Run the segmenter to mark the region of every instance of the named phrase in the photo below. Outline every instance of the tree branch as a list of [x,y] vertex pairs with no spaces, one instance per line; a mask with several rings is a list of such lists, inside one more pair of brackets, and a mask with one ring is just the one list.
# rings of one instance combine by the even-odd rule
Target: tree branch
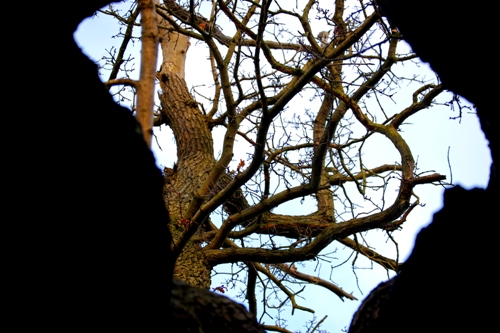
[[299,272],[293,264],[288,265],[283,263],[284,264],[277,264],[273,265],[291,276],[300,280],[321,286],[331,291],[337,295],[342,301],[344,297],[352,300],[359,300],[351,294],[347,293],[341,288],[330,282],[320,278]]
[[380,265],[386,269],[396,271],[394,272],[399,272],[400,266],[396,261],[383,256],[379,254],[373,250],[347,237],[342,239],[337,239],[337,241],[346,246],[363,255],[372,261]]
[[142,129],[144,139],[150,148],[153,131],[154,107],[154,96],[159,37],[157,25],[155,8],[153,0],[139,0],[138,8],[141,13],[142,39],[141,61],[140,78],[138,83],[137,98],[137,110],[136,117]]
[[114,64],[107,82],[116,79],[121,66],[124,61],[123,58],[128,44],[132,37],[132,33],[135,22],[139,14],[139,9],[138,7],[130,14],[125,23],[127,26],[123,39],[121,44]]
[[122,78],[118,79],[115,79],[104,82],[104,85],[109,88],[109,87],[113,86],[118,85],[130,86],[136,89],[138,89],[139,85],[138,81],[126,78]]
[[258,271],[261,272],[267,276],[274,284],[280,288],[280,290],[284,292],[290,300],[292,304],[292,315],[294,314],[294,310],[296,309],[301,310],[308,312],[314,313],[315,311],[309,308],[303,307],[297,304],[295,299],[295,295],[299,293],[293,293],[271,272],[267,269],[258,263],[254,263],[255,266]]
[[274,331],[284,333],[293,333],[293,332],[286,329],[282,327],[274,325],[263,325],[261,326],[264,330],[269,331]]

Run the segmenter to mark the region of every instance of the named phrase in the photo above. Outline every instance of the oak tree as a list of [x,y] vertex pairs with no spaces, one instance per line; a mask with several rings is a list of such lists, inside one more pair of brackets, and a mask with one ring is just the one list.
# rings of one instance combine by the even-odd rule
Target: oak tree
[[[316,1],[183,1],[165,0],[156,2],[152,14],[158,25],[148,34],[143,34],[142,42],[160,43],[161,59],[156,74],[158,97],[154,115],[141,122],[147,143],[154,139],[151,126],[170,128],[176,141],[176,164],[164,168],[164,200],[170,216],[173,239],[171,247],[175,260],[174,275],[192,286],[210,289],[213,269],[222,264],[233,264],[231,280],[245,283],[245,296],[250,312],[269,315],[287,303],[295,310],[314,311],[300,305],[294,283],[312,283],[322,286],[342,299],[357,299],[324,276],[317,276],[301,271],[299,263],[326,258],[325,248],[334,242],[386,269],[398,272],[399,258],[388,258],[374,251],[361,235],[366,231],[380,228],[390,238],[420,203],[414,187],[445,181],[445,175],[417,170],[415,159],[401,129],[420,111],[432,107],[444,88],[437,80],[420,77],[417,73],[408,78],[399,73],[402,64],[417,62],[418,57],[402,46],[400,32],[383,18],[375,4],[369,1]],[[133,28],[139,25],[141,8],[131,1],[129,11],[121,12],[112,7],[103,8],[99,14],[113,15],[123,26],[121,45],[102,59],[101,68],[110,70],[106,84],[120,100],[132,102],[130,106],[140,120],[142,110],[141,91],[150,91],[128,77],[127,48],[134,39]],[[193,44],[207,55],[206,70],[212,72],[208,90],[190,89],[186,82],[186,56]],[[314,209],[306,214],[294,210],[288,214],[275,212],[288,203],[300,205],[302,201],[314,201]],[[286,332],[282,323],[260,316],[265,329]],[[399,104],[392,103],[401,85],[408,85],[413,91]],[[137,105],[124,87],[114,91],[115,86],[132,86],[138,97]],[[247,152],[247,158],[235,158],[242,151]],[[374,144],[384,146],[380,151],[373,151]],[[378,156],[375,165],[368,156]],[[265,291],[256,294],[258,287]]]

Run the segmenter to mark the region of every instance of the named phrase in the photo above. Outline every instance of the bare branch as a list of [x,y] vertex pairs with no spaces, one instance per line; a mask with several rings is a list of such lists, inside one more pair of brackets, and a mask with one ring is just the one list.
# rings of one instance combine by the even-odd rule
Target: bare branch
[[138,81],[126,78],[121,78],[119,79],[109,80],[103,83],[107,87],[118,85],[130,86],[136,89],[137,89],[139,85]]
[[292,293],[278,278],[267,269],[261,265],[257,263],[253,263],[258,271],[264,273],[274,284],[280,288],[280,290],[284,292],[290,300],[292,304],[292,316],[293,314],[295,309],[302,310],[308,312],[314,313],[314,310],[304,307],[301,306],[296,303],[295,296],[296,294]]
[[321,286],[333,292],[342,300],[345,298],[352,300],[359,300],[351,294],[346,292],[341,288],[330,282],[320,278],[299,272],[293,264],[288,265],[286,264],[276,264],[272,265],[278,268],[284,272],[299,280],[307,282]]
[[121,44],[114,64],[108,79],[108,82],[112,80],[116,79],[121,66],[124,61],[124,55],[127,47],[132,37],[132,33],[135,22],[139,14],[139,7],[136,7],[134,11],[130,13],[128,18],[125,23],[126,23],[127,27],[123,37],[122,43]]
[[140,78],[138,83],[137,100],[137,110],[136,117],[142,129],[144,138],[149,148],[151,145],[151,140],[153,132],[153,116],[155,83],[158,48],[159,38],[157,25],[155,8],[153,0],[139,0],[138,8],[141,13],[142,39],[141,64]]
[[284,333],[293,333],[293,332],[286,329],[282,327],[274,325],[262,325],[262,328],[266,330],[267,331],[274,331]]
[[399,272],[400,267],[398,263],[394,260],[385,257],[379,254],[373,250],[349,238],[344,238],[342,239],[337,239],[337,241],[363,255],[372,261],[379,264],[386,269],[392,270],[396,272]]

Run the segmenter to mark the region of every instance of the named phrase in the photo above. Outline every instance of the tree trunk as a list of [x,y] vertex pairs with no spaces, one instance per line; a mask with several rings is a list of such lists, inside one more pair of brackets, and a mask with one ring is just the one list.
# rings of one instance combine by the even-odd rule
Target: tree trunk
[[[162,92],[160,96],[162,116],[166,118],[165,122],[171,127],[177,144],[177,162],[173,169],[165,168],[164,200],[171,216],[171,229],[174,241],[180,237],[189,221],[185,220],[183,215],[192,199],[194,193],[207,178],[209,172],[215,164],[212,135],[207,120],[198,107],[197,103],[189,93],[184,77],[185,58],[189,43],[188,37],[163,29],[160,31],[163,60],[160,70],[157,74]],[[190,241],[186,246],[178,259],[175,267],[174,276],[193,286],[208,289],[210,285],[210,273],[211,269],[204,258],[199,242]],[[159,26],[168,26],[167,21],[161,20]]]

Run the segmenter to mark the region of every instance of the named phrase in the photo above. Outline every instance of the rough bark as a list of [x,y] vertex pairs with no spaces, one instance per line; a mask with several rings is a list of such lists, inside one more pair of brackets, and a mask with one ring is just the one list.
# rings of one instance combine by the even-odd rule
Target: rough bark
[[203,332],[210,333],[214,332],[233,333],[260,333],[264,331],[256,324],[254,315],[250,313],[240,304],[236,303],[225,297],[201,289],[193,288],[179,280],[174,279],[174,286],[171,297],[172,307],[172,317],[175,318],[175,332],[182,333],[196,333]]
[[[177,161],[175,167],[165,169],[164,199],[172,220],[171,229],[174,241],[178,240],[189,225],[190,221],[185,218],[185,214],[196,190],[203,184],[215,162],[213,150],[213,141],[206,117],[202,114],[196,102],[189,92],[184,78],[186,53],[189,46],[189,37],[162,29],[161,36],[161,45],[163,60],[157,75],[162,93],[160,94],[161,110],[161,115],[172,130],[177,144]],[[206,261],[199,241],[189,241],[185,246],[178,259],[174,271],[174,276],[193,286],[208,289],[210,285],[210,277],[211,267]],[[161,20],[160,25],[164,27],[170,25],[165,20]]]
[[[157,75],[162,93],[160,94],[161,110],[158,121],[168,124],[172,130],[177,144],[177,161],[174,167],[165,169],[165,175],[164,198],[172,220],[171,228],[174,241],[178,241],[190,224],[190,220],[186,218],[186,214],[197,190],[207,181],[210,171],[214,168],[216,161],[214,157],[213,142],[209,119],[200,109],[197,103],[188,91],[184,76],[186,55],[189,45],[189,38],[176,32],[162,29],[161,36],[161,45],[163,61]],[[185,245],[177,260],[174,276],[194,286],[207,289],[210,287],[210,274],[212,266],[205,256],[200,245],[204,241],[209,239],[205,237],[199,238],[195,237]],[[239,211],[248,206],[240,188],[224,205],[227,212],[232,213]],[[230,183],[232,179],[230,175],[224,172],[216,184],[212,184],[212,189],[202,200],[207,201]],[[166,20],[162,19],[159,26],[170,28],[171,26]],[[210,229],[208,219],[203,228],[204,232]]]

